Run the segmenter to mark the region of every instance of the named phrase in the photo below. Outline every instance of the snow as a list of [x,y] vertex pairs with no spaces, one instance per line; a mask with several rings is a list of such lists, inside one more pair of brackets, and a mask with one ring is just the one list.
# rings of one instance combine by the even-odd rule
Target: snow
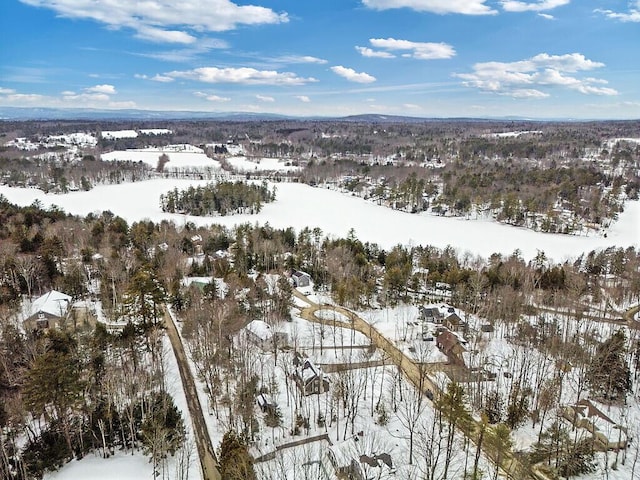
[[261,320],[253,320],[245,327],[247,331],[252,333],[261,340],[265,341],[271,339],[273,336],[272,330],[269,324]]
[[106,139],[113,139],[134,138],[138,138],[138,133],[134,130],[118,130],[116,131],[102,131],[102,137]]
[[63,316],[67,310],[71,300],[70,296],[60,292],[53,290],[35,300],[34,300],[31,306],[31,314],[41,312],[56,316]]
[[124,161],[143,162],[154,168],[158,166],[159,157],[165,153],[169,158],[169,162],[164,166],[164,170],[168,171],[180,169],[200,169],[204,168],[213,169],[221,169],[220,163],[206,156],[200,148],[189,145],[170,145],[170,146],[158,148],[153,147],[142,149],[131,149],[123,151],[115,151],[101,155],[102,161]]
[[113,185],[98,186],[87,192],[75,192],[51,196],[35,189],[0,186],[0,193],[11,202],[26,206],[38,199],[44,206],[57,205],[69,213],[80,215],[108,210],[130,222],[148,219],[158,222],[164,219],[172,220],[181,225],[189,221],[197,225],[221,224],[230,227],[248,222],[268,223],[275,228],[321,228],[324,234],[346,237],[352,228],[361,241],[377,242],[382,248],[389,249],[398,244],[431,245],[441,248],[451,245],[461,253],[467,252],[485,257],[495,253],[509,255],[518,249],[526,260],[534,258],[539,251],[544,251],[548,258],[561,261],[597,248],[640,246],[640,201],[628,201],[625,210],[607,232],[607,238],[596,236],[576,236],[536,232],[524,228],[505,225],[489,220],[468,220],[460,218],[410,214],[370,203],[358,198],[345,196],[338,192],[297,183],[276,183],[276,201],[264,205],[262,211],[256,215],[245,214],[222,217],[200,217],[163,213],[159,205],[159,196],[176,187],[182,189],[192,185],[205,185],[205,181],[177,179],[157,179],[141,182]]
[[543,134],[543,131],[508,131],[510,132],[505,132],[493,133],[485,135],[485,137],[492,138],[516,138],[522,135]]
[[71,480],[80,479],[103,480],[111,480],[115,478],[122,480],[135,480],[143,478],[153,478],[152,465],[145,456],[141,454],[131,455],[120,452],[108,459],[103,459],[99,454],[93,455],[89,455],[80,460],[74,460],[56,472],[48,473],[44,475],[43,480]]
[[154,128],[151,129],[142,129],[141,128],[140,133],[147,135],[161,135],[172,134],[173,132],[171,129]]
[[605,144],[607,148],[611,149],[613,147],[620,142],[622,142],[640,144],[640,138],[634,137],[629,137],[625,138],[621,137],[619,138],[613,138],[609,140],[607,140]]
[[233,169],[238,172],[257,172],[270,171],[287,172],[300,170],[300,167],[288,165],[286,165],[284,160],[275,158],[265,158],[254,160],[250,160],[245,157],[230,157],[225,160],[233,167]]
[[66,145],[74,145],[87,147],[94,147],[97,145],[97,141],[96,137],[92,134],[81,132],[68,134],[64,135],[50,136],[49,135],[47,143],[56,142],[60,142]]
[[24,137],[18,137],[6,143],[5,146],[10,147],[14,147],[24,151],[33,151],[42,148],[52,148],[60,145],[68,147],[95,147],[97,144],[97,138],[92,134],[84,132],[78,132],[74,133],[61,135],[53,135],[42,137],[36,144]]

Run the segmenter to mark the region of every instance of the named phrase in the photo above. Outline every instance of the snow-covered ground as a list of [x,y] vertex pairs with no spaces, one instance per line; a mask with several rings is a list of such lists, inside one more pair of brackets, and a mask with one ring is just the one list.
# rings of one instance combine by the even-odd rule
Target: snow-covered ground
[[173,131],[169,129],[159,128],[153,128],[151,129],[142,129],[141,128],[140,133],[147,135],[162,135],[171,134],[174,132]]
[[275,171],[280,172],[300,171],[300,167],[296,166],[287,165],[285,160],[274,158],[268,158],[254,159],[250,160],[245,157],[230,157],[225,160],[232,166],[235,171],[248,173],[255,172]]
[[48,473],[44,474],[44,480],[73,480],[80,479],[103,480],[110,480],[114,479],[123,480],[136,480],[146,478],[153,478],[152,466],[149,462],[148,458],[141,454],[131,455],[120,452],[108,459],[103,459],[99,454],[89,455],[80,460],[74,460],[56,472]]
[[158,167],[159,157],[165,153],[169,158],[169,162],[165,163],[164,170],[166,171],[186,169],[220,169],[221,167],[219,162],[208,157],[204,153],[202,149],[189,145],[168,145],[170,146],[158,148],[133,149],[122,151],[114,151],[101,155],[102,161],[125,161],[142,162],[154,168]]
[[[140,451],[133,454],[119,452],[107,459],[102,458],[99,453],[90,454],[80,460],[74,460],[55,472],[46,473],[43,480],[76,480],[80,479],[101,480],[138,480],[144,478],[153,478],[153,468],[148,457]],[[165,379],[167,392],[173,397],[175,405],[182,414],[185,426],[186,436],[184,452],[186,457],[184,460],[188,467],[181,468],[177,457],[169,456],[163,478],[175,479],[180,478],[182,473],[190,480],[202,480],[199,458],[194,439],[192,423],[177,364],[169,339],[165,336],[163,340],[163,354],[165,361]]]
[[76,147],[95,147],[97,144],[97,139],[92,133],[80,132],[61,135],[52,135],[39,138],[38,141],[33,141],[24,137],[18,137],[6,143],[5,146],[12,147],[25,151],[33,151],[42,148],[50,148],[58,146],[64,146],[69,148]]
[[492,133],[484,135],[485,137],[490,138],[516,138],[522,135],[543,134],[543,132],[537,130],[535,131],[512,131],[506,132]]
[[134,138],[138,138],[138,133],[134,130],[118,130],[116,131],[102,131],[102,137],[106,139],[113,139]]
[[276,201],[264,205],[260,214],[246,214],[212,218],[163,213],[159,205],[159,196],[175,187],[185,188],[191,185],[203,185],[207,182],[178,179],[159,179],[126,184],[99,186],[87,192],[74,192],[52,196],[35,189],[0,186],[0,193],[13,203],[28,205],[37,199],[46,207],[56,204],[69,213],[81,215],[108,210],[130,222],[148,219],[159,222],[163,219],[174,220],[179,226],[190,220],[197,225],[220,224],[231,226],[248,222],[268,223],[275,228],[287,228],[320,227],[326,235],[347,236],[352,228],[359,240],[379,243],[382,248],[388,249],[398,244],[431,245],[442,248],[451,245],[461,253],[468,252],[486,257],[494,253],[511,254],[518,248],[525,259],[532,259],[540,251],[544,251],[548,258],[561,261],[591,250],[612,246],[623,247],[640,245],[640,201],[630,201],[625,206],[625,210],[607,232],[607,238],[596,236],[574,236],[536,232],[527,229],[504,225],[488,220],[467,220],[458,218],[411,214],[375,205],[358,198],[345,196],[338,192],[296,183],[276,183]]

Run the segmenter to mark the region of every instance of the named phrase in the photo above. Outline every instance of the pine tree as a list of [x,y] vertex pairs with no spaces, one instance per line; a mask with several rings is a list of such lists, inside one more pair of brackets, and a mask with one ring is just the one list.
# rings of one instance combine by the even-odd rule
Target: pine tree
[[596,353],[587,372],[587,381],[593,394],[606,400],[613,401],[619,400],[625,396],[631,389],[631,376],[630,369],[626,360],[626,354],[627,350],[626,345],[627,340],[626,335],[623,330],[618,330],[615,334],[597,347]]
[[223,437],[220,447],[219,456],[221,477],[226,480],[256,480],[256,476],[253,467],[253,461],[248,451],[246,443],[239,437],[235,431],[229,430]]

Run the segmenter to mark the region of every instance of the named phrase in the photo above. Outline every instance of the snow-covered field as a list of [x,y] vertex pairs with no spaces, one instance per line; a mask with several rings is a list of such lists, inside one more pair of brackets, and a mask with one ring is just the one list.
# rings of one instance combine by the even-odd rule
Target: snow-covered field
[[44,480],[67,480],[76,479],[109,480],[115,479],[126,480],[130,480],[146,478],[153,478],[152,466],[149,462],[148,458],[141,454],[133,455],[120,452],[109,459],[103,459],[99,454],[89,455],[80,460],[74,460],[57,471],[44,474]]
[[113,139],[134,138],[138,138],[138,133],[134,130],[118,130],[116,131],[102,131],[102,137],[106,139]]
[[65,146],[70,148],[75,147],[95,147],[97,144],[97,138],[91,133],[81,132],[71,133],[72,134],[46,136],[41,138],[36,142],[30,140],[24,137],[18,137],[6,143],[5,146],[12,147],[25,151],[32,151],[41,148],[50,148],[58,146]]
[[171,145],[166,147],[160,148],[132,149],[123,151],[114,151],[101,155],[102,161],[125,161],[142,162],[154,168],[158,165],[159,158],[162,154],[166,154],[170,158],[164,167],[165,171],[188,169],[220,169],[221,167],[219,162],[208,157],[204,153],[202,149],[189,145]]
[[173,132],[172,130],[168,129],[158,128],[154,128],[156,129],[142,129],[141,128],[140,133],[147,135],[161,135],[172,134]]
[[505,132],[493,133],[484,135],[485,137],[490,138],[516,138],[522,135],[544,134],[542,131],[508,131],[510,132]]
[[21,205],[28,205],[38,199],[44,206],[57,205],[69,213],[81,215],[108,210],[130,222],[146,219],[157,221],[164,219],[173,220],[180,226],[190,220],[199,226],[215,223],[231,226],[248,222],[268,223],[275,228],[287,228],[320,227],[326,235],[346,236],[353,228],[357,237],[363,241],[375,242],[387,250],[397,244],[432,245],[442,248],[451,245],[461,253],[468,252],[486,257],[495,252],[508,255],[519,249],[525,259],[531,259],[540,251],[544,251],[548,257],[558,261],[574,257],[584,252],[609,246],[624,247],[640,245],[640,201],[627,202],[623,213],[607,232],[607,238],[596,236],[573,236],[543,233],[500,224],[489,220],[467,220],[458,218],[411,214],[378,206],[355,197],[349,197],[337,192],[296,183],[276,183],[276,201],[265,205],[260,213],[255,215],[247,214],[213,218],[164,213],[159,208],[159,196],[175,187],[185,188],[191,185],[202,185],[207,182],[179,179],[159,179],[141,182],[97,187],[87,192],[74,192],[53,196],[36,189],[0,187],[0,193],[12,202]]
[[235,171],[248,173],[255,172],[275,171],[280,172],[287,172],[300,170],[300,167],[288,165],[286,165],[286,161],[278,158],[263,158],[255,160],[250,160],[245,157],[230,157],[225,160],[232,166]]

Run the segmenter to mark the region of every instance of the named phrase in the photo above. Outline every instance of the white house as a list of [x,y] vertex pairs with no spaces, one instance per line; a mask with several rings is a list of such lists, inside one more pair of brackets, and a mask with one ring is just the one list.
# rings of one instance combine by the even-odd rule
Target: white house
[[67,317],[72,299],[69,295],[53,290],[43,295],[32,302],[29,315],[25,320],[25,327],[28,329],[44,329],[58,326],[61,321]]
[[252,320],[245,328],[247,339],[261,348],[265,351],[273,350],[274,347],[285,347],[288,343],[288,335],[284,332],[277,332],[273,330],[269,324],[261,320]]

